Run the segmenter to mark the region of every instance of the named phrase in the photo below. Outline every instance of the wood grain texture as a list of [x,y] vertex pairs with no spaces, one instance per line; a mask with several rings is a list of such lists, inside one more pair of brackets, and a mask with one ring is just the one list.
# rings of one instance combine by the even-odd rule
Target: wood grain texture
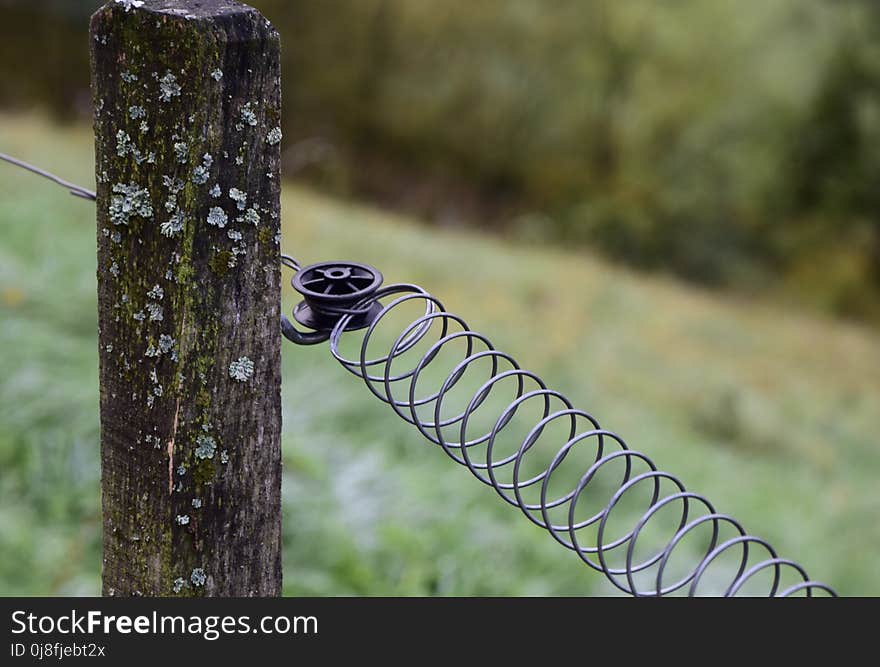
[[103,590],[105,595],[274,596],[281,592],[279,248],[280,234],[280,46],[277,32],[257,11],[236,2],[216,0],[148,0],[141,5],[111,1],[92,17],[90,35],[96,145],[102,488],[104,532]]

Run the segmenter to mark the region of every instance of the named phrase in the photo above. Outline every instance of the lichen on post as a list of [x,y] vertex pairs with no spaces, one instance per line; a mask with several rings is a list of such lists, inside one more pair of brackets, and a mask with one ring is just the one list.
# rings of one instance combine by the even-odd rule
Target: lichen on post
[[280,273],[279,269],[280,211],[280,92],[279,37],[269,22],[251,7],[229,0],[112,0],[92,16],[90,35],[96,147],[102,492],[104,538],[103,587],[104,595],[271,596],[280,594]]

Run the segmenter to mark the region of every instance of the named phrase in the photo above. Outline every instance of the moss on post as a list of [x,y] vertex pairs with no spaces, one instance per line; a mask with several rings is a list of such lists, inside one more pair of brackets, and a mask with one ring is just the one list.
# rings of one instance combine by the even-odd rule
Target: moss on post
[[278,34],[256,10],[231,0],[113,0],[92,16],[90,36],[96,146],[102,483],[104,530],[104,595],[267,596],[280,594],[280,366],[279,177],[280,75]]

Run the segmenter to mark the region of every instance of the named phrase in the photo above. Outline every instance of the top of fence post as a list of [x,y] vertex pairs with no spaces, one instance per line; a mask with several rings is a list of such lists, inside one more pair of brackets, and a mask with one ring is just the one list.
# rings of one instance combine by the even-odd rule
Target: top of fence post
[[254,9],[230,0],[113,0],[92,16],[90,36],[96,148],[102,485],[104,526],[103,588],[106,595],[182,595],[264,596],[280,594],[280,181],[280,45],[276,30]]

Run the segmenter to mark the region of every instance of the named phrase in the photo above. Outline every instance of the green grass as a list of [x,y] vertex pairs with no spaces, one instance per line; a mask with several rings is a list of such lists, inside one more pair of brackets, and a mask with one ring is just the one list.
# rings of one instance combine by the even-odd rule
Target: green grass
[[[507,243],[473,233],[430,229],[379,211],[335,201],[289,184],[285,185],[283,249],[304,262],[346,257],[380,266],[388,281],[420,282],[442,297],[446,305],[601,421],[730,514],[845,595],[880,594],[880,486],[880,337],[871,331],[802,315],[776,306],[735,301],[663,279],[643,277],[614,268],[591,256]],[[326,348],[284,345],[284,551],[286,595],[409,595],[608,594],[612,588],[404,423],[331,359]],[[0,164],[0,595],[97,594],[101,575],[94,207],[36,178]],[[0,115],[0,149],[37,162],[83,184],[91,183],[91,137],[86,127],[59,128],[35,117]],[[285,309],[292,307],[295,295],[287,289]]]

